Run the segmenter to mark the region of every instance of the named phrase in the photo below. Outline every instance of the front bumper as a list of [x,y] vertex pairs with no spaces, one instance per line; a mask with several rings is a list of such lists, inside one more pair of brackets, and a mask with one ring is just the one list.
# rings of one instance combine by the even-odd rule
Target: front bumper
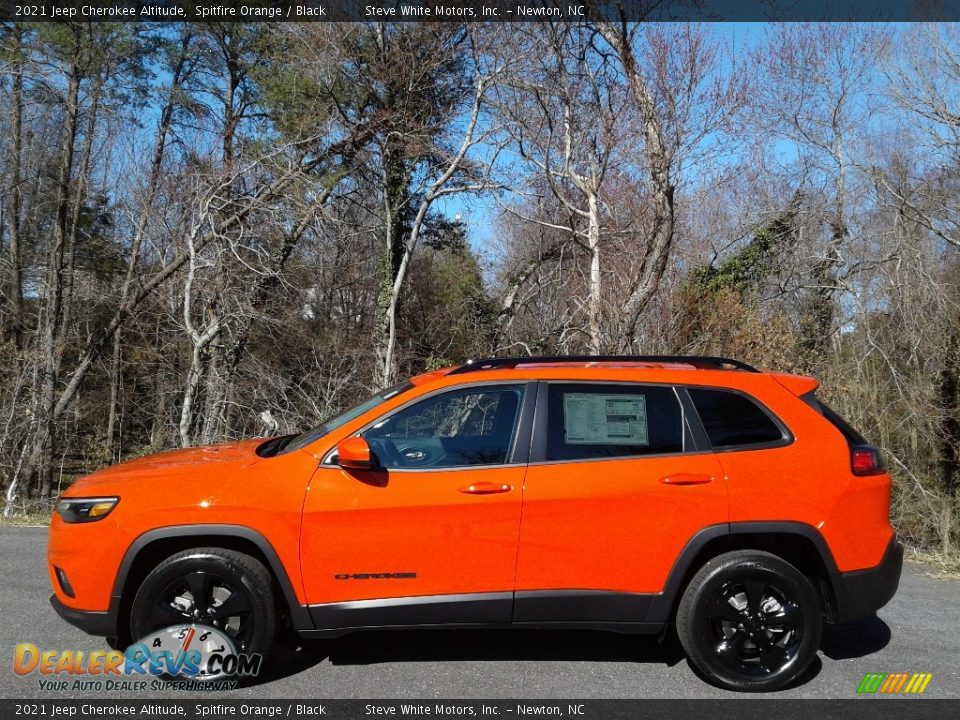
[[115,611],[86,611],[73,609],[63,604],[54,594],[50,598],[50,602],[54,609],[60,617],[69,623],[89,634],[104,637],[117,637],[117,620]]
[[835,613],[834,622],[846,622],[855,620],[871,615],[887,604],[897,591],[902,569],[904,549],[894,536],[891,540],[880,563],[872,568],[838,574],[833,583]]

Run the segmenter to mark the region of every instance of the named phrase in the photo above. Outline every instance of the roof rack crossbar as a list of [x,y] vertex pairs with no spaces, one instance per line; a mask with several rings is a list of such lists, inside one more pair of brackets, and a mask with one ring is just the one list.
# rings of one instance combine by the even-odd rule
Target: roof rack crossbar
[[701,369],[732,369],[750,372],[760,372],[755,367],[738,360],[723,357],[690,355],[569,355],[567,356],[541,356],[490,358],[472,359],[451,371],[449,375],[485,370],[514,367],[523,364],[554,363],[625,362],[678,363],[689,364]]

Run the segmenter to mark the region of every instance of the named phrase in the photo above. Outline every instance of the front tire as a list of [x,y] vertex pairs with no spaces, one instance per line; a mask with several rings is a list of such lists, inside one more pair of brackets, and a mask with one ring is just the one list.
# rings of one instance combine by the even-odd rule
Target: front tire
[[809,580],[792,565],[775,555],[758,551],[737,551],[724,554],[710,560],[697,572],[684,591],[677,612],[677,629],[680,641],[691,663],[707,680],[721,688],[737,691],[762,692],[781,689],[799,678],[815,658],[822,634],[822,608],[817,592]]
[[221,548],[206,547],[192,549],[176,553],[159,564],[142,582],[131,605],[130,628],[133,639],[139,639],[169,626],[195,623],[216,627],[231,638],[238,652],[267,654],[274,640],[276,623],[276,608],[271,575],[260,561],[243,553]]

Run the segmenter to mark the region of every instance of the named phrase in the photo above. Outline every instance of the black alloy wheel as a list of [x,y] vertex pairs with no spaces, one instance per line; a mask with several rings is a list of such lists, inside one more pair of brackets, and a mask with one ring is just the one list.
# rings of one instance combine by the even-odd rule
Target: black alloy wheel
[[219,548],[197,548],[178,553],[164,560],[145,578],[137,592],[131,608],[130,627],[132,638],[139,639],[170,626],[197,624],[214,627],[230,638],[238,652],[267,654],[275,634],[276,614],[272,577],[260,561],[243,553]]
[[677,614],[678,635],[692,665],[711,682],[723,688],[740,691],[768,691],[782,688],[797,680],[813,661],[819,646],[823,623],[821,602],[811,582],[792,565],[771,554],[757,551],[736,551],[719,556],[706,563],[691,580],[681,599]]
[[729,667],[740,673],[761,676],[779,671],[795,658],[800,647],[804,629],[803,614],[795,601],[783,590],[761,578],[727,582],[722,586],[707,610],[717,657]]

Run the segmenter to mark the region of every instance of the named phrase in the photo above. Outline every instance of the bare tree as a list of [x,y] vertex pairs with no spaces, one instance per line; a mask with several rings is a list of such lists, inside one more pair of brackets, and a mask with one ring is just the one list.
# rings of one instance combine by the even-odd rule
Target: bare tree
[[[515,52],[527,61],[512,63],[511,79],[503,84],[497,104],[518,155],[534,169],[541,187],[546,186],[569,219],[528,215],[524,218],[564,231],[587,252],[589,258],[586,332],[588,349],[599,354],[608,344],[603,328],[601,237],[604,224],[604,183],[609,171],[624,160],[615,154],[629,145],[631,125],[621,85],[608,59],[593,50],[593,29],[584,25],[550,23],[543,26],[518,28],[514,33]],[[505,300],[504,312],[510,314],[519,285],[515,281]],[[522,284],[536,268],[532,266],[515,278]],[[516,205],[507,207],[513,213],[521,212]]]
[[[170,83],[157,125],[146,183],[129,245],[129,258],[125,275],[119,292],[119,303],[122,307],[129,300],[141,261],[141,249],[153,211],[153,206],[163,178],[162,172],[175,112],[183,101],[182,95],[184,82],[192,70],[190,59],[194,34],[188,30],[177,39],[177,44],[171,48],[171,64]],[[104,443],[104,452],[106,459],[114,458],[118,395],[120,386],[121,360],[123,342],[122,329],[118,328],[113,337],[109,379],[110,391],[107,426]]]
[[[624,324],[622,348],[636,346],[641,315],[656,293],[667,266],[675,231],[675,194],[685,169],[701,160],[704,153],[716,152],[716,139],[728,124],[746,89],[744,77],[717,77],[712,74],[717,62],[717,49],[700,30],[690,27],[655,26],[642,29],[621,19],[620,23],[596,20],[595,27],[618,58],[637,109],[643,140],[648,178],[647,189],[650,215],[645,230],[638,234],[641,259],[623,307]],[[643,38],[642,55],[636,50]]]
[[[223,325],[224,319],[213,306],[208,305],[208,315],[205,319],[205,326],[201,332],[196,328],[193,316],[193,308],[194,288],[198,266],[197,251],[192,237],[188,237],[188,254],[189,258],[183,293],[183,322],[192,344],[191,360],[189,367],[179,423],[179,430],[182,446],[187,447],[192,444],[191,428],[193,417],[193,408],[202,375],[203,357],[209,345],[218,335]],[[216,268],[216,260],[206,266]]]
[[463,193],[479,192],[493,186],[481,163],[469,157],[471,151],[492,134],[492,130],[479,130],[478,125],[488,90],[495,81],[499,70],[495,68],[491,72],[478,74],[475,81],[475,89],[471,106],[459,146],[438,163],[436,175],[430,179],[424,191],[405,242],[401,259],[389,296],[383,330],[383,354],[382,385],[387,386],[393,383],[396,371],[397,308],[413,255],[417,248],[424,223],[431,208],[437,199]]
[[24,44],[24,28],[16,24],[9,33],[10,51],[11,100],[10,107],[10,166],[5,188],[3,193],[6,205],[4,215],[7,223],[9,243],[7,259],[8,267],[7,288],[4,294],[9,305],[7,331],[16,348],[21,348],[23,343],[23,276],[21,240],[23,181],[22,170],[25,55]]
[[889,72],[889,92],[896,105],[911,117],[917,140],[925,155],[915,158],[914,170],[908,177],[913,193],[908,193],[896,175],[890,176],[878,168],[875,177],[909,217],[948,244],[960,249],[960,216],[953,200],[958,178],[956,169],[960,166],[960,96],[956,89],[960,76],[960,34],[954,26],[925,25],[910,32],[902,46],[904,50],[899,63],[893,64]]
[[844,247],[852,233],[848,206],[863,178],[853,177],[856,170],[852,155],[858,151],[852,144],[863,139],[873,116],[869,100],[875,73],[887,48],[886,30],[849,24],[777,25],[766,46],[756,51],[756,62],[764,76],[753,98],[754,118],[762,133],[768,133],[776,147],[788,142],[796,153],[797,161],[789,165],[796,188],[809,183],[805,211],[811,223],[822,222],[826,227],[826,240],[814,249],[806,273],[804,305],[807,318],[800,339],[811,362],[815,362],[836,331],[837,296],[842,290],[841,275],[845,264]]

